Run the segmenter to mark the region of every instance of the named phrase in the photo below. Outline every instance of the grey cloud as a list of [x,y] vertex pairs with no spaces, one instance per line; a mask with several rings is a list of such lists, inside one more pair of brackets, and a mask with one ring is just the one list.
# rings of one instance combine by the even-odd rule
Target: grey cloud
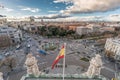
[[42,19],[53,19],[62,18],[66,18],[71,16],[67,15],[57,14],[48,14],[50,15],[40,16],[39,16],[35,18]]
[[0,15],[0,17],[7,17],[4,15]]

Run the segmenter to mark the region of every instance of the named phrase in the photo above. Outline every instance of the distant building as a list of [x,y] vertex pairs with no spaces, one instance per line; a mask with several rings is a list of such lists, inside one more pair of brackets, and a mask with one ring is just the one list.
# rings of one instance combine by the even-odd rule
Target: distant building
[[30,24],[32,25],[27,24],[29,25],[23,26],[23,30],[33,33],[38,33],[39,27],[44,26],[42,25],[37,25],[39,24],[34,25]]
[[14,28],[8,27],[0,27],[0,33],[3,37],[4,34],[4,36],[8,36],[12,44],[21,42],[22,40],[22,32],[21,31]]
[[44,25],[44,21],[45,20],[41,19],[41,24]]
[[115,31],[120,31],[120,27],[114,27],[115,29]]
[[76,33],[80,35],[83,35],[88,33],[88,28],[86,27],[77,27],[76,29]]
[[105,52],[106,56],[117,60],[120,60],[120,39],[116,38],[118,39],[111,38],[108,38],[106,41],[105,48]]
[[89,32],[99,32],[100,25],[96,25],[90,24],[88,26],[87,24],[87,29],[88,27],[91,31]]
[[87,33],[92,33],[99,32],[99,28],[101,28],[97,25],[94,25],[90,24],[86,26],[78,26],[76,29],[76,33],[80,35],[89,34]]
[[100,32],[107,32],[105,31],[114,32],[115,31],[115,27],[102,27],[101,29],[100,27]]
[[28,31],[35,34],[36,33],[38,32],[38,28],[40,27],[34,25],[30,25],[28,28]]
[[0,28],[2,26],[6,26],[7,20],[7,19],[2,17],[1,19],[0,17]]
[[69,26],[69,30],[71,30],[75,31],[77,26]]

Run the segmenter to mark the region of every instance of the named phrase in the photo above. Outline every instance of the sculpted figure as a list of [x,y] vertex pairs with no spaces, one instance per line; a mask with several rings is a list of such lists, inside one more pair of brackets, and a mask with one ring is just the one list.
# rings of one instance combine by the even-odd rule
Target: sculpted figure
[[31,54],[29,54],[28,53],[27,58],[25,62],[25,64],[27,68],[27,74],[30,75],[32,74],[37,77],[40,75],[40,72],[38,67],[36,58]]
[[85,74],[88,76],[99,76],[100,74],[101,68],[103,64],[101,58],[102,57],[98,54],[96,54],[96,56],[91,59],[90,64],[90,65],[87,72]]
[[0,73],[0,80],[4,80],[3,77],[3,73],[1,71]]

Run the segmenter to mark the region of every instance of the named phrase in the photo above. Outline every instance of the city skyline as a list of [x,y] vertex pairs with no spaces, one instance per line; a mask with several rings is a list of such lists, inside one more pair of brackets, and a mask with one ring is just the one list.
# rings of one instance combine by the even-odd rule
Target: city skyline
[[120,80],[120,0],[0,0],[0,80],[47,80],[69,80],[67,79],[74,80],[98,80]]
[[46,19],[62,20],[68,20],[75,21],[73,20],[84,21],[98,20],[103,21],[120,21],[119,19],[120,17],[120,0],[102,0],[101,1],[97,0],[79,0],[10,0],[12,1],[6,0],[0,0],[0,7],[1,5],[0,12],[1,13],[0,15],[6,15],[8,17],[20,17],[29,16],[33,16],[41,18]]

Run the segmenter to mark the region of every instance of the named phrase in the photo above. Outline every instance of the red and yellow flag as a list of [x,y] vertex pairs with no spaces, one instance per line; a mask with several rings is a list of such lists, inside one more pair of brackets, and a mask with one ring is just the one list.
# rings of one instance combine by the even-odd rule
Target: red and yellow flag
[[65,54],[65,49],[64,45],[63,45],[58,55],[54,61],[52,65],[52,69],[54,69],[54,67],[62,57],[63,59]]

